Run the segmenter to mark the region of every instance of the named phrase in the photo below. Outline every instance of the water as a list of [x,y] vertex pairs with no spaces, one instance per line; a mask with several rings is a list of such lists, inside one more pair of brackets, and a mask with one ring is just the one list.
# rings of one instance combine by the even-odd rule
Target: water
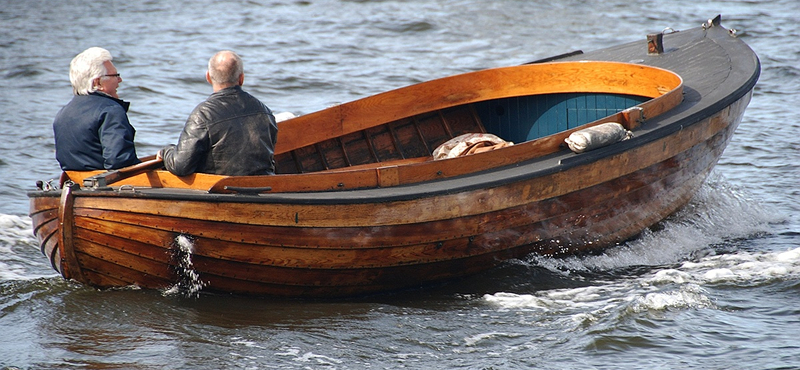
[[[578,1],[333,1],[85,1],[0,0],[0,213],[0,368],[124,368],[147,369],[289,368],[336,369],[433,368],[499,369],[516,368],[568,369],[645,368],[781,369],[800,368],[800,163],[800,42],[800,3],[794,0],[758,1]],[[639,39],[665,28],[692,28],[721,12],[724,26],[733,28],[761,57],[763,72],[746,115],[711,178],[687,208],[639,238],[598,256],[518,260],[486,273],[457,282],[394,294],[339,301],[296,301],[127,289],[100,291],[61,280],[40,253],[31,234],[26,192],[36,181],[55,178],[59,171],[53,156],[52,118],[71,97],[67,71],[71,57],[90,46],[108,47],[123,78],[119,95],[130,102],[139,155],[154,154],[163,144],[174,143],[190,110],[211,92],[203,77],[206,60],[218,49],[234,49],[245,58],[245,87],[277,112],[307,113],[335,104],[425,80],[483,68],[518,64],[577,49],[590,50]]]
[[175,239],[171,247],[171,257],[175,267],[175,274],[179,277],[179,281],[172,287],[166,290],[164,294],[178,294],[187,298],[198,298],[202,289],[205,287],[205,283],[201,281],[199,273],[194,269],[194,265],[192,261],[192,254],[194,250],[194,242],[190,237],[183,235],[179,235]]

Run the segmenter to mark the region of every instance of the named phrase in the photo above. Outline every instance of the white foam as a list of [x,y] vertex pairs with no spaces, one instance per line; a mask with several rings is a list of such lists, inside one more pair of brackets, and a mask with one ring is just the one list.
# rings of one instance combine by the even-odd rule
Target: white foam
[[246,340],[242,338],[238,337],[234,337],[230,343],[232,345],[237,346],[235,345],[254,348],[262,349],[266,349],[266,347],[260,345],[256,342],[250,340]]
[[695,262],[687,262],[676,268],[659,269],[644,275],[602,282],[597,285],[576,288],[543,290],[534,294],[518,294],[503,292],[485,295],[483,299],[486,303],[504,311],[513,310],[544,314],[561,314],[570,315],[576,324],[595,321],[611,315],[622,315],[629,312],[659,311],[673,309],[715,308],[714,300],[709,294],[708,289],[720,284],[755,285],[774,280],[796,281],[800,276],[800,247],[792,250],[759,252],[741,251],[730,254],[707,256]]
[[742,250],[715,255],[715,245],[742,238],[752,237],[768,231],[770,222],[780,221],[780,216],[766,211],[743,194],[731,188],[723,181],[710,181],[685,210],[663,223],[660,231],[646,231],[637,239],[597,256],[554,258],[535,256],[521,262],[544,268],[553,273],[568,276],[578,273],[603,273],[632,267],[651,266],[652,271],[644,274],[593,282],[585,287],[545,290],[530,294],[518,294],[503,292],[485,295],[484,301],[500,310],[515,310],[545,317],[554,314],[569,316],[576,325],[630,312],[655,311],[681,309],[714,308],[714,300],[708,291],[718,284],[752,285],[774,280],[794,281],[800,277],[800,248],[777,251],[754,251]]
[[656,285],[673,283],[676,284],[682,284],[687,283],[692,281],[691,275],[685,272],[679,270],[673,269],[664,269],[666,270],[657,271],[654,276],[650,279],[650,283]]
[[795,278],[800,276],[800,247],[793,250],[769,252],[749,252],[743,251],[732,254],[707,257],[698,262],[686,262],[680,267],[696,275],[698,280],[707,284],[731,283],[740,284],[758,284],[766,281],[778,279],[782,280]]
[[483,333],[464,338],[465,344],[467,347],[474,346],[480,343],[485,341],[489,341],[500,338],[514,338],[522,336],[522,334],[516,333],[491,332],[489,333]]
[[617,247],[611,248],[596,256],[553,258],[531,255],[529,262],[557,273],[567,275],[571,272],[584,271],[603,271],[634,266],[659,266],[679,263],[694,253],[724,241],[751,236],[769,230],[768,223],[781,221],[781,215],[769,211],[740,191],[716,176],[712,176],[688,205],[676,215],[661,223],[658,231],[646,230],[637,238]]
[[49,265],[46,258],[39,253],[37,243],[32,232],[32,223],[29,217],[23,216],[0,214],[0,257],[0,281],[15,280],[28,280],[54,276],[55,272]]
[[22,242],[31,244],[35,244],[35,240],[32,231],[32,223],[30,218],[26,216],[24,217],[14,215],[0,214],[0,248],[3,248],[7,245],[13,245]]
[[343,361],[327,356],[315,354],[312,352],[307,352],[294,359],[294,361],[301,362],[314,362],[321,365],[330,365],[341,364]]
[[[18,264],[10,264],[0,261],[0,281],[19,280],[23,280],[30,279],[26,276],[27,270],[24,266]],[[0,250],[0,254],[4,252]]]
[[658,311],[674,308],[700,308],[713,307],[713,302],[702,288],[694,284],[681,285],[678,290],[667,291],[663,292],[655,292],[647,293],[636,298],[630,308],[635,312],[639,312],[655,310]]

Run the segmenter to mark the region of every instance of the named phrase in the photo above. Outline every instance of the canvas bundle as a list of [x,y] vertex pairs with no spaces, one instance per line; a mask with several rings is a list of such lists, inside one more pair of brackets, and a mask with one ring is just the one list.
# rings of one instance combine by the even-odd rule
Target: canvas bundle
[[624,128],[621,124],[610,122],[577,131],[564,140],[571,150],[576,153],[582,153],[609,145],[633,137],[632,132]]

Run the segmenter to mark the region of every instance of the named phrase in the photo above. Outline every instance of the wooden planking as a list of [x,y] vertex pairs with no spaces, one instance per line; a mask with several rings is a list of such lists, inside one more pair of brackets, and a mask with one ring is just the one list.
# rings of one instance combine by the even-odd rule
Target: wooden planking
[[[143,243],[133,242],[120,239],[114,240],[114,244],[104,244],[105,240],[109,240],[108,235],[99,235],[89,232],[83,234],[90,237],[86,239],[81,239],[75,244],[81,248],[76,248],[78,255],[82,255],[93,256],[108,263],[112,263],[119,266],[119,269],[125,269],[133,271],[135,275],[147,275],[154,279],[157,278],[166,281],[172,281],[174,274],[170,271],[168,263],[169,259],[169,251],[162,249],[163,256],[157,260],[128,252],[151,248]],[[83,261],[82,267],[96,271],[102,271]],[[125,276],[126,274],[117,273],[118,276]],[[120,245],[125,245],[125,248],[119,248]],[[140,244],[136,246],[131,245],[135,243]],[[133,284],[137,281],[129,281]]]
[[[138,285],[144,287],[164,287],[177,280],[169,265],[170,259],[169,250],[156,247],[151,244],[121,237],[117,234],[121,229],[114,229],[98,231],[78,227],[78,225],[86,225],[86,221],[79,217],[76,221],[76,227],[74,248],[76,256],[84,272],[89,271],[93,272],[92,276],[87,274],[76,280],[87,282],[97,286]],[[144,231],[137,228],[137,232]]]
[[[656,199],[653,194],[678,184],[692,184],[691,189],[702,183],[702,176],[675,178],[669,183],[657,183],[629,201],[635,206],[606,204],[592,212],[601,219],[586,223],[587,227],[579,224],[587,210],[573,207],[575,202],[581,201],[591,205],[595,203],[586,191],[569,195],[574,197],[572,201],[566,196],[556,200],[572,212],[555,216],[536,224],[485,232],[473,238],[471,242],[482,247],[486,254],[474,254],[474,258],[485,258],[489,254],[495,262],[500,255],[516,255],[536,249],[541,252],[560,253],[585,248],[588,241],[599,243],[624,240],[625,233],[637,233],[642,225],[631,221],[629,214],[621,211],[624,207],[636,214],[649,216],[638,220],[658,221],[663,216],[654,211],[661,209],[671,211],[677,209],[654,204],[649,213],[635,208],[647,208],[647,200]],[[230,287],[230,291],[258,294],[262,292],[297,294],[353,294],[378,289],[399,288],[412,281],[400,280],[393,287],[386,276],[397,277],[383,269],[377,269],[366,266],[361,270],[352,267],[342,270],[309,271],[295,267],[289,275],[281,275],[271,280],[265,277],[275,275],[278,270],[272,272],[270,267],[254,265],[243,270],[240,265],[233,278],[224,277],[224,281],[250,280],[250,283]],[[710,150],[713,154],[708,161],[691,161],[696,168],[712,165],[724,146],[725,140],[715,139],[707,143],[696,144],[692,150]],[[415,266],[415,272],[421,266],[436,265],[438,271],[460,271],[473,257],[465,256],[458,258],[438,261]],[[688,158],[703,157],[689,151],[681,155],[687,159],[675,158],[664,163],[664,168],[651,168],[648,172],[652,175],[666,175],[670,169],[683,169],[682,165]],[[226,263],[209,263],[212,270],[201,269],[201,276],[208,276],[209,289],[227,289],[216,275],[221,273]],[[734,129],[723,124],[731,119],[726,116],[709,120],[712,125],[728,127],[727,134],[715,134],[714,138],[725,137]],[[642,178],[629,177],[618,181],[624,185],[620,188],[630,189],[631,184],[645,184],[649,182]],[[605,235],[605,240],[599,239],[594,240],[575,238],[575,235],[583,236],[596,234]],[[683,204],[690,196],[690,190],[673,190],[684,197],[675,207]],[[460,272],[455,272],[450,275],[428,276],[432,279],[444,279],[459,276]],[[596,195],[604,193],[601,188],[608,186],[604,183],[594,190]],[[662,196],[661,201],[671,202],[675,196]],[[696,139],[703,136],[694,132],[690,137]],[[134,274],[148,274],[134,268]],[[101,268],[93,264],[89,271]],[[196,259],[201,261],[204,256],[199,254]],[[115,264],[111,270],[122,268]],[[689,170],[677,173],[693,173]],[[496,246],[512,246],[505,249]],[[147,282],[137,282],[139,286]],[[287,286],[275,288],[282,284]]]
[[[195,266],[202,271],[199,278],[209,284],[206,290],[255,294],[262,294],[312,297],[317,296],[333,297],[399,289],[433,281],[449,279],[474,273],[478,265],[486,268],[493,266],[508,258],[524,256],[533,251],[549,254],[567,253],[589,248],[586,242],[611,243],[627,239],[624,235],[632,236],[638,233],[647,221],[651,224],[678,208],[674,207],[664,208],[660,202],[641,202],[666,188],[672,188],[677,195],[662,195],[661,200],[666,203],[684,204],[701,184],[708,171],[689,173],[682,171],[668,184],[657,182],[638,190],[639,194],[630,202],[637,206],[629,210],[635,214],[648,216],[645,218],[632,218],[618,206],[608,205],[603,208],[617,216],[586,222],[589,226],[575,230],[573,223],[574,217],[560,217],[549,222],[550,226],[539,224],[480,235],[471,242],[486,245],[485,253],[472,255],[468,257],[414,265],[375,269],[368,268],[358,269],[356,265],[340,270],[315,271],[306,269],[288,269],[259,266],[249,266],[238,263],[222,263],[199,256],[194,256]],[[603,239],[576,238],[575,235],[617,235]],[[538,231],[550,229],[554,231],[544,240],[541,232],[531,232],[531,228]],[[494,248],[499,245],[514,246],[506,249]],[[579,218],[581,211],[573,211],[575,218]],[[716,154],[709,156],[712,164]],[[554,221],[561,224],[555,227]],[[616,229],[616,233],[607,230]]]
[[[616,198],[626,192],[654,181],[659,177],[668,175],[679,168],[678,162],[687,159],[671,159],[619,179],[614,179],[597,185],[591,192],[569,193],[556,198],[542,200],[534,204],[525,204],[517,208],[501,210],[510,214],[506,217],[500,218],[494,214],[485,213],[449,219],[384,228],[374,226],[341,228],[331,227],[307,227],[253,226],[234,222],[221,224],[207,221],[174,217],[161,217],[123,212],[113,214],[101,209],[81,209],[76,212],[83,216],[101,219],[113,219],[118,222],[176,232],[182,230],[201,230],[200,236],[237,242],[286,247],[331,248],[370,248],[429,242],[489,232],[496,228],[513,226],[517,222],[527,222],[571,209],[579,209],[586,203],[602,202],[605,197]],[[696,155],[695,151],[687,151],[674,158],[683,158]],[[148,239],[156,239],[160,236],[143,233],[141,237]],[[96,229],[114,229],[115,225],[105,225]],[[356,241],[363,241],[363,245]]]
[[81,282],[85,283],[98,287],[113,287],[136,286],[143,288],[156,289],[160,289],[167,288],[175,284],[178,278],[168,279],[163,279],[157,276],[139,271],[107,260],[103,258],[98,258],[94,255],[80,254],[79,259],[85,267],[84,278]]
[[[305,287],[327,287],[326,292],[333,292],[341,288],[376,285],[399,287],[414,285],[419,281],[430,279],[434,281],[472,273],[486,268],[486,264],[497,265],[501,260],[494,260],[494,256],[505,255],[507,251],[501,251],[497,253],[484,254],[436,263],[426,263],[380,268],[352,268],[328,270],[322,269],[304,269],[270,266],[257,266],[241,263],[209,259],[202,256],[193,256],[193,263],[200,274],[201,280],[212,282],[211,286],[215,286],[212,276],[217,276],[244,281],[261,282],[273,285],[284,285],[292,289],[301,290]],[[403,276],[397,272],[412,273],[413,276]],[[476,261],[482,261],[483,265],[471,265]],[[297,294],[296,290],[291,295]]]
[[[200,279],[208,284],[204,290],[259,295],[293,296],[334,298],[366,293],[391,291],[432,281],[438,281],[476,273],[484,268],[497,265],[500,260],[495,256],[482,255],[462,260],[456,263],[414,265],[380,269],[321,271],[310,271],[276,268],[264,268],[253,274],[247,273],[233,278],[217,275],[213,272],[239,271],[246,268],[237,263],[219,264],[214,262],[208,263],[199,257],[194,264],[200,268],[211,268],[212,272],[201,273]],[[279,282],[273,282],[272,278],[277,278]],[[433,280],[426,280],[428,276]]]
[[54,270],[60,273],[62,272],[61,259],[61,255],[59,251],[60,234],[59,209],[58,211],[59,197],[53,195],[33,198],[31,201],[32,207],[32,212],[30,215],[33,227],[33,233],[40,247],[40,252],[48,258]]
[[[662,164],[652,166],[639,174],[556,199],[551,202],[569,213],[551,215],[546,219],[536,221],[530,217],[497,217],[506,227],[493,230],[480,230],[475,238],[453,240],[442,244],[399,248],[373,247],[371,251],[364,249],[356,251],[343,246],[340,250],[292,250],[288,248],[260,248],[233,242],[220,242],[205,238],[214,236],[214,230],[200,228],[207,234],[197,240],[194,255],[251,264],[255,270],[261,265],[313,269],[348,269],[388,267],[414,263],[428,263],[455,260],[486,253],[493,253],[516,246],[539,243],[546,239],[564,238],[557,241],[560,252],[571,251],[592,242],[597,244],[623,240],[633,235],[612,231],[621,228],[634,233],[664,217],[688,200],[694,188],[698,186],[725,146],[729,134],[719,134],[708,144],[697,145],[689,151]],[[106,223],[76,221],[76,225],[97,225],[88,227],[92,229],[111,231],[123,240],[138,238],[137,243],[158,239],[158,235],[140,231],[120,232],[119,227]],[[664,189],[680,189],[672,191],[680,194],[680,201],[662,195]],[[547,207],[541,204],[516,213],[520,215]],[[524,220],[528,222],[517,226],[506,224],[507,220]],[[607,239],[586,239],[585,235],[605,235]],[[691,158],[698,158],[689,166],[678,166]],[[680,190],[686,184],[694,184],[687,190]],[[632,219],[628,217],[632,213],[642,217]],[[649,208],[648,213],[635,208]],[[646,184],[637,187],[630,184]],[[93,236],[92,241],[101,239]]]

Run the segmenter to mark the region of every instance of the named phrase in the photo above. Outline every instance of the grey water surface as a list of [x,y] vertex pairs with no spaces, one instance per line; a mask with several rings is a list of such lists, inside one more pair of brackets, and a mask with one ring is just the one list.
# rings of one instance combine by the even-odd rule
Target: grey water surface
[[[800,369],[800,155],[800,3],[795,0],[757,1],[477,0],[159,1],[0,0],[0,301],[0,366],[27,369],[405,369],[620,369]],[[211,92],[203,77],[208,58],[217,50],[234,49],[245,59],[245,88],[278,112],[305,114],[342,102],[431,79],[484,68],[514,65],[574,50],[587,51],[646,38],[647,33],[696,27],[716,14],[758,53],[764,69],[745,117],[712,176],[687,208],[637,239],[595,256],[559,258],[531,257],[461,281],[398,293],[335,301],[303,301],[202,294],[192,299],[168,292],[127,289],[102,291],[65,281],[55,273],[33,240],[26,193],[37,181],[58,177],[51,124],[57,110],[72,98],[67,71],[71,57],[91,46],[108,48],[123,79],[119,92],[129,102],[139,155],[154,154],[162,146],[176,141],[188,113]]]

